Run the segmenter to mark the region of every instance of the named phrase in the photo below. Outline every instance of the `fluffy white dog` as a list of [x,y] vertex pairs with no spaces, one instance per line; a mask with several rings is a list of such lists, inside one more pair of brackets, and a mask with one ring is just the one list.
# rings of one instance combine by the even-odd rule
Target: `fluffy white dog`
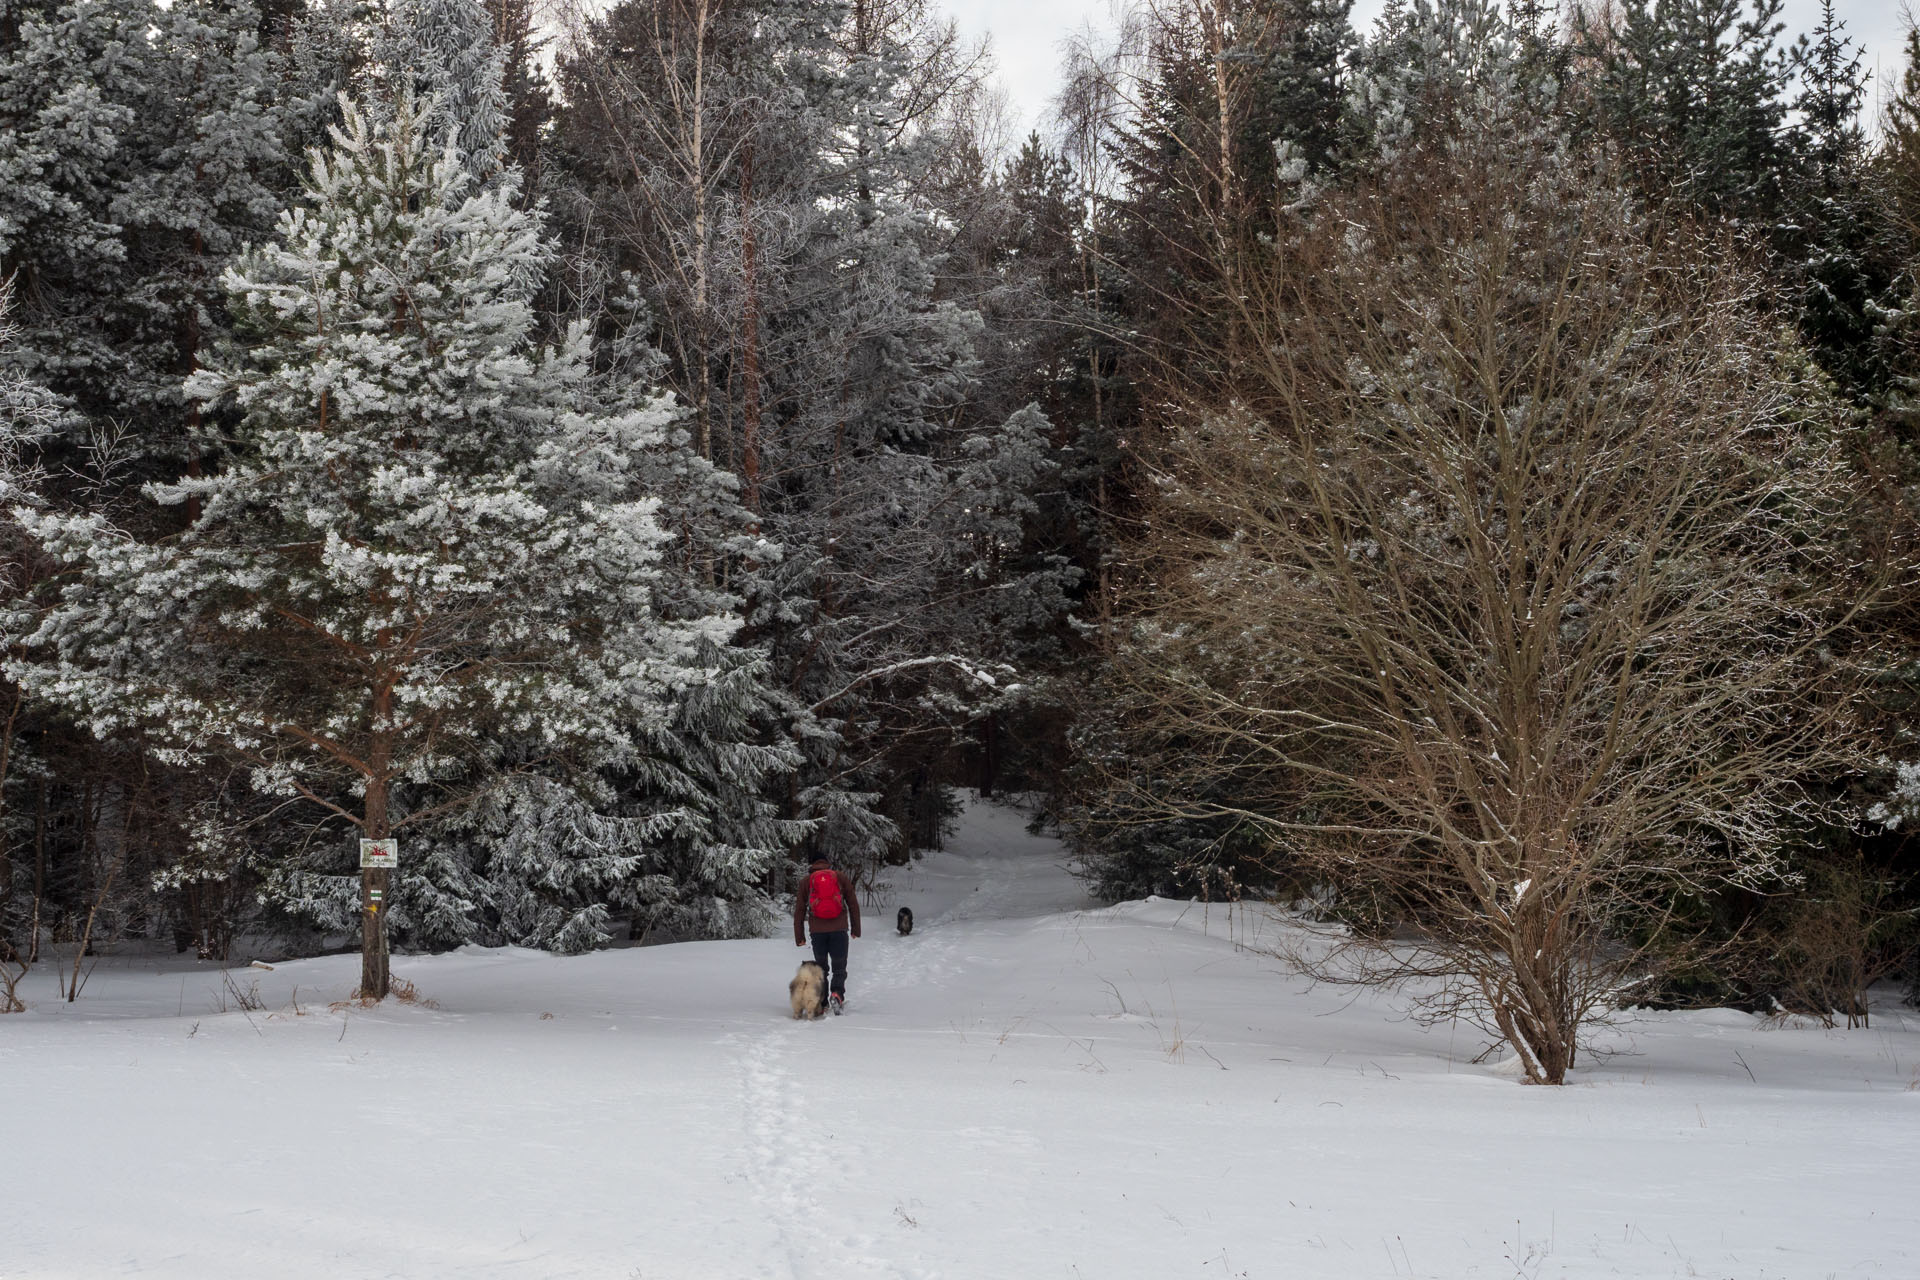
[[796,1019],[808,1018],[817,1019],[823,1017],[827,1009],[827,987],[825,970],[818,962],[809,960],[801,963],[789,986],[792,1017]]

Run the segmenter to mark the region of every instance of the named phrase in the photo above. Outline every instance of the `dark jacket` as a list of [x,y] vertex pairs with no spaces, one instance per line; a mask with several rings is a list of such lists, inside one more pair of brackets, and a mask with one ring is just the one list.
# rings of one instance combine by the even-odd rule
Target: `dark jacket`
[[829,869],[829,864],[823,859],[814,861],[798,888],[793,909],[793,922],[796,945],[805,945],[807,928],[816,933],[846,932],[850,924],[852,937],[860,937],[861,927],[860,909],[852,878],[844,871],[835,872],[846,909],[841,916],[824,920],[810,914],[808,885],[814,872]]

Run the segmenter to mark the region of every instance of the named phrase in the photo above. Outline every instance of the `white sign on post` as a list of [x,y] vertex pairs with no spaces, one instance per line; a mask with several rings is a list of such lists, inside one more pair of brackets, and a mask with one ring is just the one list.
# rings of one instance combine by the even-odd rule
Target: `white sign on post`
[[397,866],[397,840],[392,838],[378,840],[360,839],[360,865],[362,869],[375,868],[393,868]]

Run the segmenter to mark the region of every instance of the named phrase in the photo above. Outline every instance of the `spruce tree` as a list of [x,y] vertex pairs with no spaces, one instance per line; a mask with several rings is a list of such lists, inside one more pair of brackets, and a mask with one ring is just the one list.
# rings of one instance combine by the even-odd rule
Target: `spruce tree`
[[1911,233],[1920,234],[1920,25],[1908,29],[1903,49],[1905,64],[1897,86],[1888,98],[1884,110],[1884,134],[1880,157],[1882,174],[1895,215]]
[[189,414],[179,384],[225,325],[214,281],[242,242],[263,237],[298,179],[283,143],[283,60],[259,44],[260,13],[249,2],[114,0],[100,5],[16,6],[12,28],[0,30],[0,172],[12,180],[0,184],[0,268],[19,275],[21,336],[11,359],[73,402],[82,415],[62,461],[116,500],[139,479],[172,474],[186,454]]
[[1263,0],[1249,6],[1237,24],[1248,36],[1228,53],[1256,69],[1236,144],[1244,157],[1242,170],[1251,176],[1253,206],[1267,205],[1278,180],[1324,171],[1338,161],[1348,62],[1357,43],[1350,21],[1351,0]]
[[1856,167],[1867,142],[1859,116],[1866,89],[1861,48],[1847,36],[1844,22],[1836,16],[1832,0],[1822,0],[1820,21],[1812,33],[1802,36],[1793,53],[1803,87],[1794,104],[1806,137],[1818,190],[1826,194],[1835,193]]
[[510,105],[506,93],[506,65],[495,43],[493,17],[481,0],[394,0],[376,53],[393,95],[413,92],[432,105],[435,140],[456,146],[469,173],[479,182],[499,178],[505,166]]
[[503,68],[502,90],[508,118],[505,130],[505,161],[521,170],[523,202],[536,199],[540,193],[546,137],[555,111],[545,60],[548,44],[536,15],[534,0],[488,0],[487,6]]
[[1859,115],[1867,86],[1859,48],[1849,37],[1830,0],[1823,0],[1820,22],[1811,35],[1801,37],[1794,54],[1802,86],[1794,105],[1800,121],[1795,136],[1799,158],[1796,192],[1799,215],[1789,244],[1798,249],[1802,289],[1800,326],[1810,348],[1842,390],[1863,405],[1883,390],[1887,372],[1874,347],[1872,310],[1892,286],[1894,270],[1884,207],[1868,175],[1868,146]]
[[154,12],[146,0],[113,0],[98,4],[8,0],[0,9],[0,277],[14,282],[18,337],[7,358],[12,365],[51,389],[76,395],[83,410],[125,413],[135,399],[126,385],[127,362],[115,348],[105,317],[126,283],[125,249],[112,208],[126,170],[122,150],[137,121],[130,101],[145,72],[151,46],[141,37]]
[[140,123],[123,148],[126,172],[111,208],[127,252],[126,287],[108,304],[120,353],[129,357],[124,377],[141,425],[137,447],[147,464],[164,459],[164,475],[200,463],[188,440],[200,408],[183,397],[181,383],[228,327],[218,277],[244,243],[266,239],[299,178],[286,148],[279,101],[283,60],[261,46],[257,32],[261,19],[253,4],[228,0],[176,0],[153,14],[148,73],[136,84],[130,102]]
[[1875,357],[1883,363],[1888,382],[1881,398],[1888,419],[1909,445],[1920,433],[1920,28],[1909,29],[1905,46],[1906,62],[1900,81],[1885,106],[1883,143],[1876,158],[1875,179],[1895,239],[1898,268],[1887,297],[1873,307]]
[[1629,150],[1638,165],[1642,189],[1658,197],[1679,196],[1711,212],[1747,222],[1768,233],[1784,219],[1792,159],[1784,144],[1791,62],[1780,42],[1782,0],[1693,0],[1624,0],[1612,29],[1576,14],[1576,46],[1594,65],[1590,99],[1600,126]]

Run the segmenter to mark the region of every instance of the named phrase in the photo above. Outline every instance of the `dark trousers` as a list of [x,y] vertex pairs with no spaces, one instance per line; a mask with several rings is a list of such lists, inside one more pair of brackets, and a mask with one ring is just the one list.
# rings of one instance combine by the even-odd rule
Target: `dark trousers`
[[812,948],[816,960],[829,974],[829,991],[844,997],[850,940],[848,930],[840,930],[829,932],[814,931],[811,935]]

